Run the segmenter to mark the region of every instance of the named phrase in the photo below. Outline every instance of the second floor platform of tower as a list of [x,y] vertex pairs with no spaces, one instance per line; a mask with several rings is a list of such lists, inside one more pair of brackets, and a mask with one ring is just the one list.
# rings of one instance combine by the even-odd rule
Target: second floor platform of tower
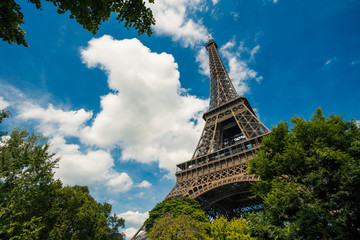
[[244,139],[246,138],[239,139],[237,143],[228,147],[222,148],[221,150],[215,151],[210,153],[181,163],[176,165],[177,166],[176,171],[176,175],[182,174],[187,171],[194,170],[197,168],[202,167],[209,164],[213,164],[225,158],[231,157],[237,155],[242,155],[245,160],[249,154],[253,155],[256,150],[260,148],[261,142],[262,137],[270,133],[264,133],[264,134],[248,140]]

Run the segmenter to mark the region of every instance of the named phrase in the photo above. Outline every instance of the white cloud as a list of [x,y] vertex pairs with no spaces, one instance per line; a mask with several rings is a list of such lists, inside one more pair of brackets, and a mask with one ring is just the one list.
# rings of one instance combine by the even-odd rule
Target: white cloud
[[92,112],[87,112],[83,109],[75,111],[64,111],[59,109],[55,109],[53,105],[49,104],[48,108],[45,109],[35,104],[27,102],[20,106],[19,105],[20,114],[17,116],[22,119],[29,120],[27,119],[38,120],[40,123],[41,129],[44,134],[48,136],[60,135],[61,136],[79,136],[80,130],[85,124],[92,116]]
[[109,36],[105,36],[98,39],[94,39],[89,42],[89,46],[81,51],[82,60],[90,67],[98,66],[107,72],[109,87],[116,92],[101,97],[101,104],[102,110],[96,117],[92,125],[85,128],[82,137],[82,141],[99,146],[109,147],[117,143],[122,149],[121,160],[134,160],[145,163],[158,161],[161,168],[165,168],[171,171],[171,175],[175,172],[175,164],[189,159],[200,134],[203,124],[201,119],[197,125],[193,122],[201,118],[201,114],[207,107],[207,100],[202,100],[188,94],[180,87],[179,76],[176,63],[172,55],[164,53],[153,53],[137,39],[116,41]]
[[113,169],[114,161],[110,152],[115,145],[120,146],[122,151],[121,160],[133,160],[144,163],[158,162],[160,167],[170,171],[169,176],[173,177],[175,170],[175,165],[190,158],[201,132],[204,123],[200,119],[208,104],[207,100],[202,100],[188,94],[181,88],[179,80],[179,73],[173,56],[165,53],[153,53],[136,39],[117,41],[108,36],[90,41],[89,46],[81,52],[83,61],[90,67],[98,66],[107,72],[109,86],[113,91],[101,98],[101,112],[96,115],[92,122],[88,121],[93,117],[92,112],[83,109],[75,110],[64,110],[50,104],[45,108],[39,105],[38,100],[30,99],[18,90],[10,87],[17,97],[13,94],[7,95],[5,90],[6,102],[10,96],[12,105],[16,106],[18,116],[16,118],[22,121],[31,121],[32,125],[51,140],[51,151],[57,152],[57,156],[61,156],[56,174],[64,183],[72,185],[76,184],[93,186],[99,184],[106,187],[105,189],[114,193],[127,191],[133,187],[151,187],[149,182],[134,183],[128,173],[118,172]]
[[82,146],[78,144],[70,144],[66,142],[65,137],[80,137],[87,121],[91,118],[92,114],[82,109],[75,111],[67,111],[56,108],[50,104],[46,109],[34,103],[29,99],[22,95],[26,101],[22,101],[16,102],[18,113],[17,118],[23,120],[35,120],[35,127],[47,137],[49,137],[51,145],[50,151],[55,152],[60,159],[58,163],[58,168],[55,169],[55,177],[61,179],[64,184],[69,185],[86,185],[91,186],[95,184],[104,185],[108,187],[108,191],[114,193],[128,191],[134,184],[130,177],[125,173],[116,172],[112,167],[114,166],[114,161],[108,150],[100,149],[93,149],[88,146]]
[[3,97],[0,96],[0,110],[2,110],[8,107],[9,105],[10,107],[10,103],[4,100]]
[[[206,1],[198,0],[194,1],[188,0],[169,1],[163,0],[159,0],[154,4],[149,5],[153,11],[154,16],[157,22],[154,29],[157,34],[162,35],[171,36],[173,41],[180,41],[185,47],[190,46],[197,50],[196,59],[200,66],[199,70],[201,74],[208,76],[209,74],[208,60],[206,50],[202,45],[200,49],[199,44],[204,44],[211,35],[201,19],[196,20],[192,19],[194,16],[193,12],[202,11],[207,11]],[[249,79],[254,79],[258,82],[262,81],[262,76],[257,76],[258,73],[248,67],[246,61],[234,56],[238,53],[236,52],[232,52],[231,46],[227,46],[224,50],[227,54],[230,70],[229,74],[232,78],[235,86],[240,95],[249,91],[248,85],[245,81]],[[250,51],[244,47],[242,51],[247,50],[250,55],[249,61],[253,61],[253,57],[261,47],[256,46]],[[239,17],[237,13],[231,11],[231,13],[235,20]],[[213,5],[217,4],[219,0],[212,0]],[[277,3],[277,0],[273,0],[273,3]],[[234,40],[227,43],[230,45]]]
[[129,211],[122,213],[118,214],[118,217],[126,219],[125,220],[125,225],[128,227],[122,232],[126,235],[127,239],[131,239],[139,229],[145,221],[149,216],[149,213],[147,212],[142,213],[137,211]]
[[64,184],[73,185],[87,185],[102,184],[106,186],[108,191],[114,193],[129,191],[134,184],[132,180],[126,173],[119,173],[112,169],[114,165],[114,161],[110,153],[104,150],[95,150],[87,149],[85,153],[80,151],[80,146],[76,144],[67,144],[64,138],[56,136],[51,139],[51,151],[57,152],[57,156],[60,156],[59,167],[55,171],[55,176],[61,179]]
[[63,181],[64,184],[75,185],[75,184],[84,185],[91,185],[99,183],[104,184],[108,187],[108,191],[113,192],[124,192],[129,190],[133,185],[131,178],[125,173],[119,173],[112,169],[114,165],[114,161],[110,153],[106,150],[93,150],[86,146],[84,151],[80,151],[80,145],[76,144],[70,144],[66,143],[65,137],[71,136],[80,137],[85,124],[92,116],[92,112],[87,112],[83,109],[75,111],[66,111],[56,108],[50,104],[46,109],[30,102],[26,102],[18,107],[19,113],[18,118],[25,120],[37,120],[36,127],[46,136],[50,138],[51,144],[51,151],[57,153],[57,156],[60,156],[59,167],[55,171],[55,176]]
[[207,51],[205,48],[201,48],[198,52],[196,57],[196,61],[200,64],[200,68],[199,72],[204,75],[207,76],[209,76],[209,61]]
[[138,211],[129,211],[122,213],[118,214],[118,217],[126,219],[125,220],[125,222],[126,226],[139,227],[142,225],[149,216],[149,213],[147,212],[142,213]]
[[[117,41],[108,36],[99,38],[91,40],[87,48],[81,50],[81,56],[84,63],[89,67],[101,67],[108,75],[108,84],[112,92],[101,97],[101,111],[93,118],[92,112],[82,109],[65,111],[50,104],[44,108],[27,99],[21,92],[21,101],[11,103],[16,105],[19,113],[18,119],[25,120],[32,120],[36,127],[51,140],[52,148],[61,158],[56,174],[66,184],[103,184],[107,190],[114,193],[127,191],[133,187],[148,187],[152,185],[148,182],[134,183],[129,175],[122,172],[117,172],[113,169],[114,161],[110,153],[111,149],[116,145],[121,147],[121,161],[133,160],[143,163],[158,162],[159,167],[170,171],[169,176],[173,177],[177,163],[190,159],[198,140],[204,124],[201,115],[208,107],[208,100],[199,99],[188,94],[180,85],[177,64],[171,54],[152,52],[137,39]],[[221,50],[224,56],[229,62],[230,70],[229,74],[240,94],[248,90],[246,80],[253,78],[260,79],[255,71],[248,68],[246,62],[240,59],[240,53],[245,51],[242,45],[233,52],[229,51],[236,48],[236,41],[229,41]],[[207,51],[203,48],[196,59],[202,64],[204,74],[208,75]],[[250,59],[260,49],[256,47],[247,51]],[[67,142],[67,137],[75,137],[75,142]]]
[[251,48],[250,55],[250,61],[254,60],[254,55],[259,52],[260,48],[260,46],[259,45],[255,46],[252,50]]
[[[255,46],[254,48],[250,50],[244,46],[244,42],[240,42],[240,45],[235,49],[236,45],[236,41],[233,39],[228,42],[219,49],[220,54],[223,59],[227,60],[229,68],[228,71],[229,76],[233,83],[239,95],[242,95],[249,91],[248,80],[254,79],[259,83],[262,79],[261,75],[259,77],[257,72],[249,68],[248,63],[254,60],[254,55],[259,51],[260,47],[259,45]],[[248,60],[245,60],[242,55],[248,55]]]
[[126,239],[130,240],[135,234],[136,233],[138,229],[134,228],[127,228],[123,231],[121,231],[125,234],[126,238]]
[[273,2],[275,5],[278,1],[279,0],[273,0]]
[[[157,0],[155,4],[151,4],[148,6],[152,9],[156,23],[154,27],[155,32],[160,35],[170,36],[175,41],[179,41],[186,47],[190,46],[193,47],[197,44],[202,43],[206,41],[209,34],[207,28],[202,24],[201,20],[195,20],[190,17],[191,12],[202,11],[204,7],[205,2],[200,0],[193,1],[191,0],[181,0],[173,1],[161,0]],[[213,0],[213,4],[215,5],[217,1]]]
[[149,182],[145,180],[141,182],[138,186],[140,188],[148,188],[152,186],[153,185]]
[[73,185],[77,184],[82,185],[91,185],[97,182],[106,180],[110,168],[114,165],[113,160],[110,154],[103,150],[92,151],[88,151],[85,153],[80,152],[80,146],[76,144],[66,144],[65,139],[59,136],[57,136],[51,139],[51,149],[53,152],[57,152],[57,156],[60,156],[59,167],[56,171],[56,177],[60,178],[65,184]]
[[127,173],[121,173],[113,172],[111,175],[111,177],[107,182],[105,185],[107,186],[109,191],[112,192],[125,192],[129,190],[130,190],[134,183]]
[[[248,81],[254,79],[259,83],[263,78],[262,76],[258,76],[258,73],[248,67],[248,63],[254,61],[254,56],[260,51],[260,46],[258,45],[251,49],[244,47],[244,42],[240,42],[238,47],[234,38],[224,45],[220,47],[219,51],[220,57],[224,64],[228,63],[228,67],[225,67],[228,72],[230,78],[239,95],[249,92]],[[199,72],[204,75],[209,77],[209,66],[207,50],[204,47],[197,52],[196,60],[199,64],[200,68]]]

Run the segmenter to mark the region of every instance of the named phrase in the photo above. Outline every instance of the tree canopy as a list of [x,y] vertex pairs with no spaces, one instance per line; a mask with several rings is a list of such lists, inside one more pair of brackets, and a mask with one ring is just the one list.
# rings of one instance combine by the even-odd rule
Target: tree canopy
[[[63,187],[61,181],[54,178],[53,169],[59,160],[49,150],[49,144],[46,138],[25,129],[14,129],[9,136],[1,139],[0,148],[0,239],[6,240],[29,239],[125,239],[124,235],[118,232],[118,227],[124,227],[124,220],[114,215],[110,217],[111,205],[107,203],[99,203],[90,195],[87,186],[69,186]],[[0,115],[0,122],[7,115]]]
[[249,230],[249,224],[242,218],[231,220],[229,221],[223,217],[218,218],[211,222],[206,216],[204,211],[200,209],[200,204],[195,200],[185,197],[180,197],[170,200],[166,200],[156,205],[154,209],[149,212],[149,217],[145,222],[147,236],[150,240],[155,239],[161,239],[186,240],[190,239],[223,240],[235,240],[240,239],[249,240],[253,239],[248,232]]
[[[140,35],[145,33],[150,36],[152,34],[151,25],[155,24],[151,9],[145,6],[145,0],[59,0],[44,0],[53,4],[57,8],[57,13],[62,14],[69,12],[69,17],[75,20],[87,30],[95,34],[96,34],[103,22],[109,20],[112,13],[116,14],[116,20],[123,22],[126,28],[134,28],[138,33]],[[14,0],[8,0],[0,2],[0,38],[9,43],[15,43],[29,47],[25,40],[25,31],[19,26],[24,24],[24,16],[21,10],[21,6]],[[28,3],[34,4],[37,9],[41,9],[42,5],[40,0],[29,0]],[[151,4],[155,0],[148,0]]]
[[331,114],[328,118],[318,108],[309,121],[297,116],[290,120],[291,128],[288,123],[280,123],[273,129],[272,134],[263,139],[263,147],[258,151],[256,156],[249,161],[250,173],[256,174],[261,177],[262,181],[254,185],[252,189],[255,194],[263,200],[265,211],[250,216],[252,234],[259,239],[360,239],[360,130],[355,120],[345,121],[342,116]]
[[208,223],[208,220],[206,216],[204,211],[202,211],[199,203],[195,200],[191,199],[188,197],[179,197],[169,200],[165,200],[162,202],[157,204],[149,213],[149,218],[145,222],[146,232],[149,233],[154,224],[156,220],[164,217],[168,214],[171,214],[175,219],[181,215],[188,216],[192,219],[200,223]]
[[188,215],[180,215],[177,217],[173,217],[169,212],[165,216],[159,219],[156,219],[147,237],[151,240],[166,240],[170,239],[175,240],[201,240],[207,239],[206,227],[205,224],[193,219]]
[[255,238],[252,238],[248,232],[248,224],[243,218],[235,219],[229,221],[225,218],[224,217],[220,217],[220,218],[215,219],[213,223],[210,226],[210,236],[207,240],[239,240],[237,239],[246,240],[252,240]]

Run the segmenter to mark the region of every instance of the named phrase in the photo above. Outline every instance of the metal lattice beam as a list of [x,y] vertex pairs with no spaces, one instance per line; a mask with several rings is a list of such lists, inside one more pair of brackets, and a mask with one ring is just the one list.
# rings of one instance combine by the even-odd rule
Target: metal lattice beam
[[207,48],[209,56],[210,76],[210,103],[209,110],[213,109],[239,96],[238,95],[231,81],[225,68],[217,51],[217,45],[214,40],[210,40],[206,45],[206,50]]

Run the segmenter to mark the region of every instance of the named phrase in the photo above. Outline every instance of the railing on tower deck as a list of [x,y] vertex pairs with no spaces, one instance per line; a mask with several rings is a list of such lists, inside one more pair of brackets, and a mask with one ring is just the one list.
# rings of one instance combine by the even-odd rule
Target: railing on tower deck
[[206,155],[203,155],[194,159],[178,164],[177,167],[176,172],[179,173],[186,170],[209,163],[228,156],[233,155],[241,151],[244,152],[247,150],[251,151],[256,148],[259,148],[261,143],[261,138],[269,133],[265,133],[265,134],[255,137],[257,138],[249,139],[250,140],[241,139],[239,143],[233,145],[222,149],[218,151],[213,152]]

